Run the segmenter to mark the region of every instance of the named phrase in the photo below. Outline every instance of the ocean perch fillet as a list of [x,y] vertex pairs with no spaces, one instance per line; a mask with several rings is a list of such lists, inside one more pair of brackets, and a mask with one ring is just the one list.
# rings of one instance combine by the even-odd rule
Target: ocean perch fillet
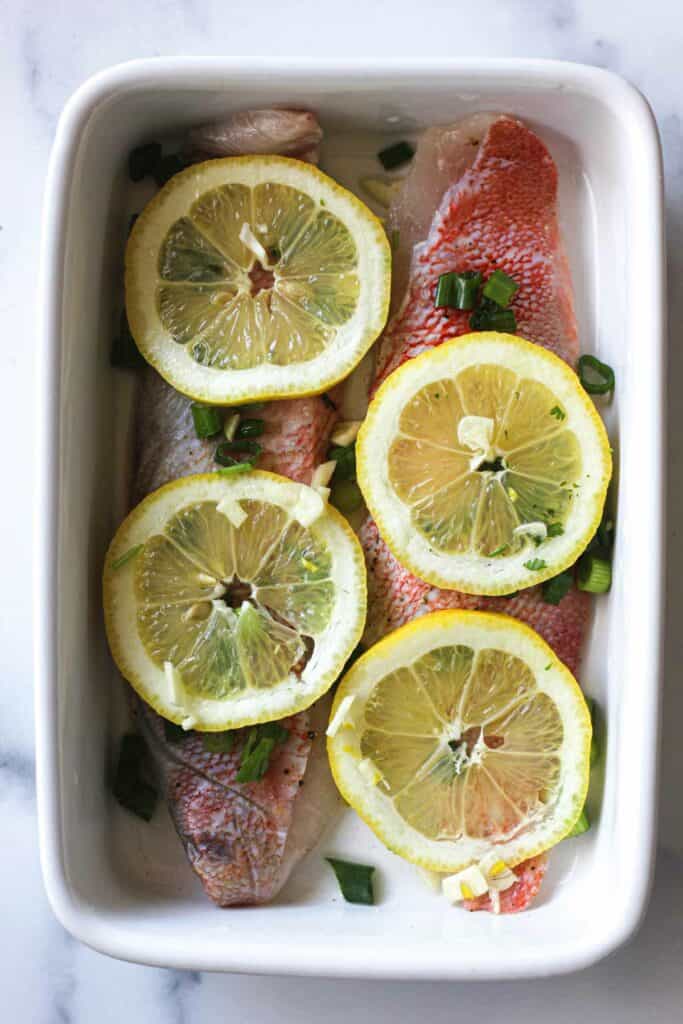
[[[267,773],[257,782],[237,783],[240,753],[249,730],[240,730],[231,753],[211,754],[204,749],[201,733],[191,732],[174,742],[167,738],[163,720],[137,697],[133,697],[137,721],[146,737],[164,787],[170,813],[189,861],[209,897],[220,906],[266,902],[276,895],[301,857],[315,845],[339,802],[326,760],[324,732],[329,712],[329,697],[283,722],[290,737],[274,751]],[[189,474],[215,471],[214,451],[221,438],[197,439],[188,399],[175,391],[152,368],[144,369],[136,397],[133,504],[167,482]],[[245,413],[265,420],[260,467],[308,484],[316,466],[323,459],[337,414],[335,404],[330,398],[315,397],[268,403],[261,411]],[[304,112],[260,111],[241,115],[224,126],[224,145],[239,146],[239,152],[297,153],[321,138],[315,116]]]
[[[389,214],[390,225],[399,232],[400,247],[398,267],[411,267],[405,294],[380,343],[373,391],[397,366],[452,337],[469,332],[469,313],[433,306],[439,276],[449,271],[480,270],[486,278],[496,268],[504,271],[521,286],[512,303],[520,335],[553,351],[573,365],[579,353],[571,280],[557,221],[557,170],[548,150],[536,135],[522,123],[507,116],[481,116],[425,134],[425,154],[420,143],[413,167]],[[510,598],[475,596],[437,589],[413,576],[396,561],[379,534],[373,519],[368,518],[360,531],[368,569],[368,622],[364,639],[368,645],[421,614],[449,608],[482,609],[507,613],[535,628],[573,672],[577,671],[590,610],[590,596],[573,587],[557,606],[543,602],[540,587],[525,590]],[[534,862],[534,873],[519,864],[520,881],[501,895],[501,911],[524,909],[536,893],[544,868]],[[424,241],[412,248],[429,197],[434,198],[436,211]],[[434,196],[447,175],[445,163],[451,168],[444,195]],[[415,214],[412,196],[421,201],[421,213]],[[484,900],[469,909],[492,909]],[[435,154],[439,154],[440,165],[434,170]]]

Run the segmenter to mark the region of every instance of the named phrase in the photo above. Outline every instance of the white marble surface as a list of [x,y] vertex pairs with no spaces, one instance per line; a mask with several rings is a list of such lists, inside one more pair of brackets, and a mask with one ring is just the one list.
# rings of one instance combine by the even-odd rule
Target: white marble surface
[[[114,3],[73,0],[5,0],[0,7],[0,109],[7,148],[0,163],[0,414],[5,440],[0,528],[4,557],[0,612],[0,807],[2,826],[0,853],[0,1020],[22,1019],[34,1024],[77,1024],[155,1021],[185,1024],[243,1018],[264,1021],[362,1020],[433,1021],[487,1017],[494,1020],[575,1022],[578,1014],[589,1021],[674,1022],[683,1003],[683,815],[681,809],[683,691],[679,679],[683,633],[677,626],[683,591],[683,541],[675,515],[683,489],[683,362],[678,337],[683,311],[683,62],[681,55],[683,16],[678,0],[651,0],[640,8],[619,0],[500,0],[487,5],[466,0],[394,0],[390,3],[317,0],[183,0],[118,0]],[[54,920],[45,901],[38,863],[33,775],[30,530],[36,265],[44,173],[58,114],[66,98],[88,75],[112,63],[140,56],[188,54],[312,54],[347,55],[490,55],[555,57],[602,65],[627,76],[643,90],[653,104],[662,133],[667,176],[672,330],[671,365],[669,574],[659,856],[653,900],[643,928],[632,944],[595,968],[567,978],[534,982],[458,986],[350,983],[201,975],[144,968],[108,960],[71,940]]]

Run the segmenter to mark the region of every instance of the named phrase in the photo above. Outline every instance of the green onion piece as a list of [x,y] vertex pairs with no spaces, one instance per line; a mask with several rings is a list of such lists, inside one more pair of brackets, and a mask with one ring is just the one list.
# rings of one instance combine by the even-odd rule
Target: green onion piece
[[597,594],[602,594],[609,591],[611,584],[612,572],[610,562],[606,559],[591,554],[583,555],[579,562],[577,585],[581,590]]
[[185,164],[181,158],[176,154],[168,154],[160,159],[151,173],[158,187],[163,187],[173,176],[184,168]]
[[363,498],[358,484],[352,480],[341,480],[333,485],[329,499],[331,504],[343,514],[348,515],[358,510],[363,505]]
[[482,299],[480,305],[472,314],[469,322],[470,328],[474,331],[490,330],[511,333],[515,331],[517,326],[514,312],[509,309],[502,309],[488,299]]
[[113,561],[109,567],[113,570],[117,570],[123,567],[130,561],[135,558],[140,551],[144,548],[144,544],[139,544],[129,549],[123,554]]
[[602,362],[593,355],[582,355],[578,361],[577,368],[579,377],[582,385],[589,394],[596,395],[612,394],[615,389],[615,374],[610,366]]
[[550,415],[560,421],[565,420],[566,416],[565,412],[557,405],[550,409]]
[[542,587],[542,598],[544,602],[553,605],[558,605],[563,598],[567,595],[571,588],[573,580],[573,573],[569,570],[567,570],[550,579],[543,582]]
[[222,428],[222,416],[216,408],[198,403],[191,403],[191,410],[194,426],[197,437],[201,439],[211,437],[221,432]]
[[508,306],[514,296],[519,289],[519,285],[510,277],[502,271],[496,269],[488,279],[483,289],[483,296],[493,302],[498,306],[503,308]]
[[343,896],[347,902],[368,905],[374,905],[374,895],[372,883],[372,877],[375,870],[374,867],[329,857],[326,859],[333,869]]
[[613,521],[607,517],[606,513],[604,513],[594,539],[598,546],[607,552],[611,552],[614,545],[614,537],[615,525]]
[[146,743],[139,734],[127,734],[122,737],[113,789],[114,796],[122,806],[146,821],[150,821],[154,813],[158,796],[157,790],[145,778],[144,771],[148,756]]
[[542,570],[546,568],[547,564],[543,559],[534,558],[524,563],[524,567],[531,571],[538,571]]
[[169,743],[174,744],[180,743],[190,735],[188,731],[185,730],[180,726],[168,720],[164,720],[164,730],[165,738]]
[[411,161],[414,155],[415,151],[414,147],[407,141],[400,141],[384,148],[378,154],[378,158],[380,162],[385,170],[392,170],[401,166]]
[[138,182],[142,180],[147,176],[153,173],[161,157],[162,147],[160,143],[156,142],[152,142],[137,147],[130,152],[128,160],[128,172],[131,181]]
[[243,462],[236,462],[232,465],[221,467],[215,472],[226,477],[230,476],[234,476],[249,472],[254,469],[254,463],[251,461],[245,461]]
[[289,735],[289,731],[281,726],[278,722],[272,722],[251,728],[247,740],[241,755],[240,767],[235,780],[241,783],[259,781],[266,773],[268,769],[271,755],[276,745],[285,741]]
[[345,480],[356,480],[356,467],[355,442],[347,446],[332,446],[329,451],[329,458],[337,463],[333,478],[335,484]]
[[563,535],[564,529],[561,523],[549,523],[547,526],[547,537],[553,537]]
[[600,756],[601,750],[601,743],[597,732],[601,731],[601,725],[602,721],[597,702],[591,698],[586,698],[591,717],[592,727],[592,733],[590,753],[590,764],[592,768],[597,762]]
[[440,276],[438,280],[435,302],[436,307],[449,307],[464,310],[473,310],[477,303],[478,293],[482,278],[480,272],[467,271],[462,273],[449,272]]
[[110,353],[110,365],[118,369],[127,369],[136,370],[145,366],[146,362],[137,346],[129,327],[125,310],[121,312],[119,334],[113,341]]
[[488,557],[492,558],[494,557],[498,557],[506,553],[509,548],[509,544],[506,543],[501,545],[493,551],[489,553]]
[[232,467],[242,464],[239,460],[235,458],[233,453],[247,453],[252,457],[247,460],[252,468],[263,449],[259,443],[248,439],[233,439],[235,440],[221,442],[217,447],[214,456],[214,460],[220,465],[226,467]]
[[229,445],[232,450],[240,453],[245,452],[256,458],[262,453],[263,449],[262,445],[255,440],[244,438],[235,438]]
[[211,753],[230,753],[234,744],[234,731],[229,730],[218,732],[202,733],[202,743],[205,750]]
[[240,421],[236,431],[236,438],[240,439],[257,437],[264,433],[265,423],[264,419],[250,418],[245,418]]
[[572,829],[568,834],[567,838],[575,837],[584,833],[590,829],[590,821],[584,808]]

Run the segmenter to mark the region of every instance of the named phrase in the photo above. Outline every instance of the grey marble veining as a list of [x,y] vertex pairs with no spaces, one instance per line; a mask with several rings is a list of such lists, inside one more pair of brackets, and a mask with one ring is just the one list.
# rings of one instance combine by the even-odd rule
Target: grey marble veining
[[[242,1019],[287,1022],[366,1020],[451,1022],[457,1005],[458,1017],[575,1024],[578,1010],[586,1021],[671,1023],[679,1018],[683,997],[683,816],[681,812],[683,689],[678,678],[683,656],[683,634],[678,623],[683,602],[683,543],[677,511],[683,492],[683,354],[677,325],[683,320],[683,64],[680,51],[683,17],[678,0],[653,0],[638,10],[620,0],[512,0],[473,5],[470,0],[427,0],[373,5],[364,0],[299,0],[295,3],[243,0],[154,0],[96,4],[82,0],[6,0],[0,9],[0,102],[6,149],[0,162],[0,378],[4,385],[1,412],[5,442],[0,527],[4,556],[0,620],[0,806],[2,817],[0,911],[3,927],[0,937],[1,1019],[43,1024],[136,1024],[153,1020],[167,1024],[207,1024]],[[39,872],[32,763],[31,546],[27,512],[31,508],[36,264],[40,229],[40,202],[46,163],[59,112],[70,93],[89,75],[110,64],[139,56],[186,54],[298,54],[422,56],[539,56],[581,61],[616,70],[637,84],[651,100],[662,132],[667,182],[671,335],[670,367],[668,621],[663,725],[661,843],[654,897],[643,928],[633,944],[594,968],[569,978],[490,985],[428,986],[227,977],[158,970],[112,961],[79,945],[64,933],[47,908]]]

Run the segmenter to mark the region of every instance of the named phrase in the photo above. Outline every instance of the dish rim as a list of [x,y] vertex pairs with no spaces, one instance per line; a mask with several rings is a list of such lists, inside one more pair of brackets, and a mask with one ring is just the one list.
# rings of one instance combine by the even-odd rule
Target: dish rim
[[[87,79],[69,99],[60,118],[50,158],[43,209],[38,311],[40,316],[37,368],[37,402],[41,415],[37,432],[36,493],[34,508],[34,613],[36,776],[41,866],[48,899],[55,915],[69,933],[99,951],[124,960],[175,968],[346,977],[420,979],[504,979],[564,973],[589,965],[630,939],[644,915],[651,880],[655,837],[663,599],[662,550],[664,533],[665,315],[665,274],[662,173],[659,140],[653,113],[640,91],[616,74],[590,66],[550,60],[456,58],[448,60],[407,59],[326,61],[306,58],[161,57],[116,64]],[[640,256],[651,267],[650,289],[653,399],[659,399],[652,424],[657,459],[648,468],[651,483],[652,539],[650,577],[639,583],[649,601],[649,630],[644,631],[652,682],[648,695],[651,714],[641,734],[645,749],[652,749],[651,771],[643,771],[636,803],[646,838],[628,851],[632,883],[619,915],[562,951],[549,966],[540,950],[518,952],[514,962],[500,967],[446,956],[420,955],[420,949],[410,944],[402,955],[377,951],[370,964],[364,950],[347,948],[336,960],[312,941],[286,949],[272,942],[246,947],[237,936],[216,949],[188,950],[171,940],[152,949],[149,934],[119,926],[88,905],[69,884],[64,854],[62,804],[59,780],[57,626],[56,597],[57,510],[59,499],[59,395],[62,337],[62,291],[65,277],[64,254],[69,216],[69,188],[83,129],[99,105],[123,90],[211,87],[210,79],[238,72],[249,82],[290,73],[307,74],[313,83],[344,74],[378,86],[387,75],[407,75],[436,82],[467,73],[473,83],[507,75],[538,86],[569,87],[618,111],[621,120],[628,120],[638,137],[644,208],[649,215],[648,251]]]

